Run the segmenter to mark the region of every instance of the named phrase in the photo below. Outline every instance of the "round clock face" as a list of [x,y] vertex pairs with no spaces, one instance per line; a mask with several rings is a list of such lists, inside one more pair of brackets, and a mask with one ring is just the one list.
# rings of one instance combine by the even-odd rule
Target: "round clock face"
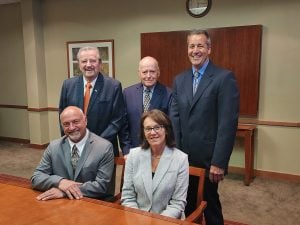
[[201,17],[207,14],[211,7],[211,0],[187,0],[186,3],[186,9],[189,14],[194,17]]

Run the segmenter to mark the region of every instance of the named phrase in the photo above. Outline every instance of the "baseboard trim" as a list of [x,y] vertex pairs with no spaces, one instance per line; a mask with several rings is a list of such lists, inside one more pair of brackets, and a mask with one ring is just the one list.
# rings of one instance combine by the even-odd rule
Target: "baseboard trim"
[[49,143],[43,144],[34,144],[30,143],[29,146],[31,148],[43,150],[46,148],[48,148],[46,147],[50,144]]
[[45,149],[49,144],[50,143],[42,144],[36,144],[30,143],[30,140],[26,139],[17,138],[5,137],[0,136],[0,141],[4,141],[16,143],[26,144],[28,147],[36,149]]
[[3,141],[13,142],[17,143],[28,144],[30,143],[30,140],[28,139],[15,138],[7,137],[1,137],[0,135],[0,140]]
[[[276,172],[267,171],[259,170],[254,170],[254,176],[257,177],[272,179],[279,180],[291,181],[293,182],[300,183],[300,175],[289,174]],[[231,166],[228,168],[229,173],[241,174],[243,175],[245,170],[244,168]]]

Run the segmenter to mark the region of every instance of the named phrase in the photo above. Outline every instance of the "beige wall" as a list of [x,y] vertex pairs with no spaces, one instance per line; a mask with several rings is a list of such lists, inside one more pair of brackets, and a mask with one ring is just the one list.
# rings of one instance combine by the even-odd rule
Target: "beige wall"
[[[296,0],[283,1],[277,0],[270,0],[238,1],[232,0],[214,1],[210,13],[202,18],[192,18],[185,11],[185,0],[159,0],[145,1],[137,0],[121,1],[113,0],[109,1],[91,0],[43,0],[41,6],[41,10],[43,22],[43,37],[45,53],[45,61],[47,100],[49,107],[57,107],[62,81],[67,78],[67,66],[66,41],[105,39],[115,39],[115,65],[116,79],[120,80],[124,88],[138,81],[137,72],[137,66],[140,55],[140,32],[151,32],[181,30],[196,28],[208,28],[259,24],[263,25],[263,42],[261,66],[259,120],[293,122],[300,122],[300,105],[297,100],[300,95],[299,85],[300,81],[299,71],[300,45],[300,30],[292,24],[300,20],[299,8],[300,2]],[[10,36],[1,34],[0,39],[1,49],[5,50],[0,52],[1,82],[1,91],[0,104],[26,105],[28,101],[26,97],[26,76],[24,66],[24,49],[22,45],[22,25],[20,4],[0,6],[0,29],[4,31],[8,27],[13,27]],[[300,158],[299,146],[300,142],[300,128],[259,126],[255,138],[255,168],[260,170],[296,174],[300,174],[300,166],[296,160]],[[59,136],[57,122],[58,118],[56,112],[48,112],[49,140]],[[231,161],[231,166],[243,166],[243,143],[237,142]],[[17,79],[22,81],[17,92],[14,88],[9,89],[2,83],[7,79],[13,81],[17,73]],[[14,124],[11,114],[5,114],[4,110],[0,108],[0,120],[10,120]],[[8,89],[14,97],[3,97],[3,92]],[[15,138],[21,138],[24,134],[24,130],[15,133]],[[8,128],[2,128],[1,122],[0,136],[7,136],[5,132]],[[18,59],[5,62],[7,55]],[[13,52],[8,44],[13,42]],[[8,74],[14,74],[14,78],[8,78]],[[247,57],[247,49],[244,56]]]

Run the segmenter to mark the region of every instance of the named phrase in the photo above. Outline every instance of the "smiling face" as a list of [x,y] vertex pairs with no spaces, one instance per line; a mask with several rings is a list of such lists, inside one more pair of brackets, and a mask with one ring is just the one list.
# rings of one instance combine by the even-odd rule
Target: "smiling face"
[[95,79],[99,73],[100,72],[101,60],[99,54],[99,52],[95,49],[88,49],[80,51],[78,55],[79,67],[84,76],[87,81],[91,81]]
[[143,85],[150,88],[156,84],[160,74],[158,63],[153,57],[151,57],[147,56],[142,59],[139,64],[139,76]]
[[60,116],[61,124],[64,130],[65,135],[69,137],[72,142],[77,143],[81,140],[82,140],[86,133],[86,127],[87,123],[86,118],[82,111],[78,108],[73,106],[69,106],[62,112]]
[[187,40],[188,48],[188,56],[191,63],[194,67],[194,68],[199,70],[203,65],[208,58],[211,52],[211,49],[209,41],[207,37],[203,34],[195,34],[188,36]]
[[151,148],[159,148],[163,149],[166,144],[166,135],[165,128],[153,120],[152,118],[148,117],[143,121],[144,133],[145,137],[149,144]]

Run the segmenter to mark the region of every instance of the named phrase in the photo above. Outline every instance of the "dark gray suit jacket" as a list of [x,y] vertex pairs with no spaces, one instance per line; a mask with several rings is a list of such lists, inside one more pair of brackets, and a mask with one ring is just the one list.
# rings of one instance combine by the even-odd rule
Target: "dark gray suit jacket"
[[69,143],[66,136],[51,142],[45,151],[40,163],[35,170],[32,177],[31,176],[32,187],[40,191],[45,191],[53,187],[58,187],[60,180],[64,178],[70,180],[83,183],[80,188],[84,196],[94,198],[105,199],[111,197],[112,193],[108,193],[110,183],[114,167],[114,156],[111,143],[104,139],[90,132],[84,148],[78,163],[74,175],[71,163],[71,151]]
[[199,167],[206,168],[208,174],[211,164],[227,170],[228,164],[234,143],[238,121],[239,111],[239,92],[236,80],[232,72],[216,66],[210,61],[200,82],[196,93],[194,97],[192,91],[192,68],[180,74],[175,78],[173,92],[173,98],[171,110],[171,118],[174,125],[175,134],[178,147],[189,155],[189,161],[190,165]]
[[[119,155],[117,139],[117,134],[123,124],[123,118],[125,111],[124,101],[122,93],[122,88],[120,82],[109,77],[99,74],[93,90],[87,112],[88,129],[98,135],[108,140],[113,144],[115,157]],[[64,81],[61,92],[59,107],[59,114],[68,106],[76,106],[83,109],[84,88],[83,77],[82,75],[73,77]]]
[[[140,145],[139,135],[140,129],[140,122],[141,116],[143,112],[143,86],[141,82],[137,84],[133,85],[124,89],[123,94],[127,112],[127,119],[129,136],[129,140],[132,148]],[[172,97],[172,93],[171,89],[165,86],[158,82],[157,83],[154,89],[150,103],[149,110],[158,109],[162,111],[168,115],[169,113],[169,109],[171,105]],[[127,139],[123,137],[128,134],[123,130],[127,129],[123,127],[121,133],[120,131],[119,136],[121,147],[125,139]],[[129,152],[129,148],[128,150],[125,154]]]
[[189,167],[187,155],[175,148],[171,149],[166,146],[161,157],[154,176],[152,179],[151,150],[149,149],[144,150],[139,147],[131,150],[126,161],[124,180],[122,191],[121,203],[126,206],[156,213],[175,218],[182,218],[184,215],[184,207],[185,209],[189,177]]

